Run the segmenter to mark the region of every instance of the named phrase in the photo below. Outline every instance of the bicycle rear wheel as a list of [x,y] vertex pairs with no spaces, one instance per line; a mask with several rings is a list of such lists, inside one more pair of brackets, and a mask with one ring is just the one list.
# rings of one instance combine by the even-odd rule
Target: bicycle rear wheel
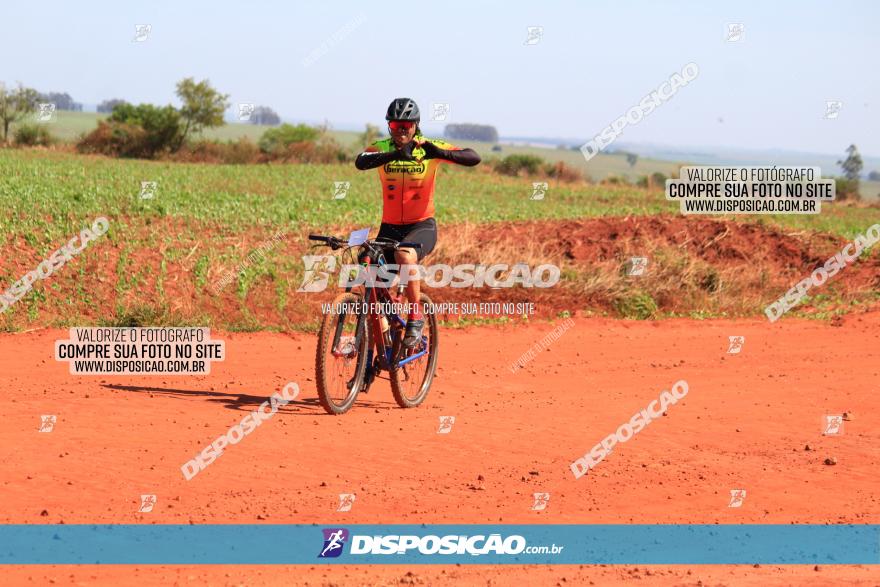
[[[422,332],[422,340],[411,349],[405,349],[402,359],[425,352],[422,356],[390,371],[390,377],[392,392],[395,400],[400,407],[411,408],[420,405],[426,397],[430,388],[436,367],[439,340],[436,316],[431,312],[424,315],[425,322]],[[433,305],[427,294],[421,293],[420,300],[424,306],[429,308]]]
[[353,293],[343,293],[335,298],[331,307],[331,312],[324,316],[319,334],[316,356],[316,381],[319,400],[322,406],[329,414],[338,415],[345,413],[351,408],[364,381],[369,343],[369,326],[367,318],[362,309],[363,298]]

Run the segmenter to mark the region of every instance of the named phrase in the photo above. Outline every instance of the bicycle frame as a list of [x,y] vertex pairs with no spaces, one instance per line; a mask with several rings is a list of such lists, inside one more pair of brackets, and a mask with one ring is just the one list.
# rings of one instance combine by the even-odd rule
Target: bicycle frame
[[[406,321],[395,312],[385,313],[382,305],[395,302],[387,288],[373,287],[368,282],[364,284],[365,290],[363,311],[359,312],[354,344],[356,349],[360,347],[364,330],[363,325],[365,320],[370,319],[371,330],[373,341],[368,347],[367,362],[368,369],[373,363],[374,348],[377,352],[380,368],[390,371],[401,367],[428,354],[427,336],[422,335],[422,342],[425,348],[421,351],[399,360],[395,360],[395,354],[400,349],[386,345],[381,325],[381,316],[385,316],[389,321],[389,329],[392,322],[405,329]],[[339,339],[341,334],[342,321],[340,321],[334,334],[333,348],[338,348]],[[370,260],[368,255],[362,265],[369,271]],[[368,308],[377,308],[378,312],[369,312]],[[348,286],[345,291],[351,291],[352,287]],[[379,265],[384,265],[380,257]]]

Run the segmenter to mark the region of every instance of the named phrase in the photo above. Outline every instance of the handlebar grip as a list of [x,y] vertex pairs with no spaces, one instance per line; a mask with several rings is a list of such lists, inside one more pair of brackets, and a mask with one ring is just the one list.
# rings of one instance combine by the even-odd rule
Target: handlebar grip
[[421,243],[411,242],[399,242],[398,244],[398,248],[410,248],[421,249],[422,245]]
[[317,235],[310,234],[308,237],[309,240],[317,241],[322,242],[330,242],[330,237],[328,237]]

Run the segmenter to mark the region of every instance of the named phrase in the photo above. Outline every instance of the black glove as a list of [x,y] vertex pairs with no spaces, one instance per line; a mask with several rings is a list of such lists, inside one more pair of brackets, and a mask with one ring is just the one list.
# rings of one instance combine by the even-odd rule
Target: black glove
[[410,141],[401,147],[396,150],[394,159],[401,161],[414,161],[415,159],[412,153],[416,145],[414,141]]
[[438,147],[433,143],[429,141],[426,141],[421,144],[421,148],[425,151],[424,159],[438,159],[436,158],[444,159],[448,158],[448,152]]

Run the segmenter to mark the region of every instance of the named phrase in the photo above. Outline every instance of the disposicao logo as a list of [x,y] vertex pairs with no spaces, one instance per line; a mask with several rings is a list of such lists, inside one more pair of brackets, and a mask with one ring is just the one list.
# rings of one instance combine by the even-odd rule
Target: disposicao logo
[[342,528],[326,528],[322,530],[324,536],[323,547],[319,554],[319,558],[332,558],[339,557],[343,551],[343,547],[349,536],[349,530]]
[[407,534],[399,535],[370,535],[350,534],[346,528],[326,528],[322,530],[324,536],[323,547],[317,558],[339,557],[346,549],[345,544],[349,543],[347,550],[349,555],[429,555],[468,555],[472,556],[493,555],[527,555],[558,554],[563,551],[564,545],[542,545],[528,546],[525,537],[518,535],[503,536],[497,533],[486,535],[463,535],[453,534],[440,536],[434,534],[423,536]]

